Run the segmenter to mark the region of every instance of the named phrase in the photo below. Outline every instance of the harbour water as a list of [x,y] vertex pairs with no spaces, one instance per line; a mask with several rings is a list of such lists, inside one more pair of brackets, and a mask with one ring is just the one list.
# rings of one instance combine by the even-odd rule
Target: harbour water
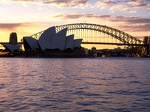
[[46,58],[0,58],[0,111],[3,112],[43,112],[150,112],[150,58],[84,58],[76,59]]

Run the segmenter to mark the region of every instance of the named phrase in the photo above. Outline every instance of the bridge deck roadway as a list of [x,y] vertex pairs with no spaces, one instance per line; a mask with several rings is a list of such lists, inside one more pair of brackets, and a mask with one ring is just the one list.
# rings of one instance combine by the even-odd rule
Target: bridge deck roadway
[[148,46],[145,44],[134,44],[122,43],[113,43],[101,42],[82,42],[82,44],[100,44],[113,45],[122,45],[135,46]]
[[[8,42],[0,42],[0,44],[11,44]],[[18,44],[23,44],[23,42],[18,42]]]

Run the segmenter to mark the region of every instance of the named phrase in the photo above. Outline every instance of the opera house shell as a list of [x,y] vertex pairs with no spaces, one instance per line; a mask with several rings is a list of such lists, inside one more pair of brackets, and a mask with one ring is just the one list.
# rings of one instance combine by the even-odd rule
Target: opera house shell
[[43,32],[39,39],[37,40],[31,37],[23,37],[23,39],[24,47],[26,51],[37,50],[43,50],[41,51],[50,50],[57,50],[55,49],[62,51],[66,50],[67,49],[72,49],[79,48],[81,47],[82,39],[74,39],[74,35],[72,35],[66,36],[67,30],[67,28],[63,29],[57,33],[56,32],[55,27],[51,27],[49,28]]
[[3,46],[4,46],[6,50],[11,51],[9,52],[19,51],[20,47],[18,44],[3,44]]

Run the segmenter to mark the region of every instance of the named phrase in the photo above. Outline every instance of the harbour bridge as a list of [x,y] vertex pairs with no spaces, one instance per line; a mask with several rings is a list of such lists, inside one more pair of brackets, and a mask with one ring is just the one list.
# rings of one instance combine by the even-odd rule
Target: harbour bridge
[[[58,32],[63,29],[66,28],[67,28],[67,36],[70,35],[74,34],[74,39],[82,39],[82,44],[95,44],[100,45],[98,44],[109,45],[119,45],[123,46],[123,45],[127,46],[131,48],[135,48],[143,52],[145,53],[143,54],[150,52],[150,45],[145,43],[145,42],[129,34],[118,29],[114,28],[104,25],[95,24],[87,23],[75,23],[73,24],[69,24],[57,26],[55,26],[56,28],[56,32]],[[42,34],[45,30],[44,30],[30,36],[34,37],[32,38],[39,39]],[[10,42],[0,42],[0,44],[8,43]],[[18,42],[18,44],[23,44],[23,42]]]
[[[83,39],[81,44],[100,44],[115,45],[119,45],[136,46],[142,46],[146,45],[142,41],[135,37],[131,36],[131,35],[124,32],[120,30],[104,25],[93,24],[87,23],[75,23],[73,24],[68,24],[64,25],[56,26],[56,32],[58,32],[63,29],[66,28],[67,28],[67,35],[75,34],[74,35],[75,37],[73,38],[78,39],[78,38]],[[38,39],[44,31],[42,31],[35,34],[31,35],[33,38]]]

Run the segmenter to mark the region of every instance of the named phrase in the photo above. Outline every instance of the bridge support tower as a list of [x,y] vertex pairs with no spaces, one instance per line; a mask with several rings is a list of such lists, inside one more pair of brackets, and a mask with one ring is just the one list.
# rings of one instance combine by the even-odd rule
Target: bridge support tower
[[150,56],[150,36],[145,36],[143,40],[144,44],[146,45],[145,48],[145,54],[146,56]]

